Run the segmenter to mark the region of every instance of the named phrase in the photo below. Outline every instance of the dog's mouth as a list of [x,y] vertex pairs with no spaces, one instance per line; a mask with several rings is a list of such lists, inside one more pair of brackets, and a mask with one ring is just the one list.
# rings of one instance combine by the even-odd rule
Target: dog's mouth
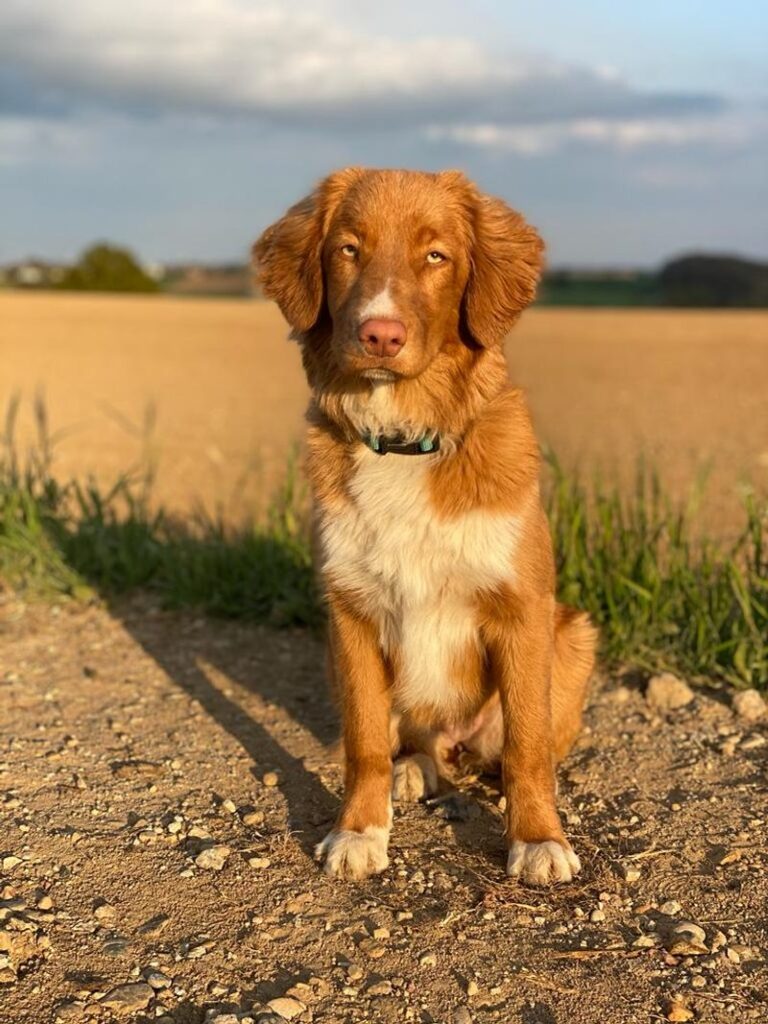
[[362,371],[361,376],[368,380],[384,382],[390,382],[396,380],[398,376],[393,370],[381,367],[373,367]]

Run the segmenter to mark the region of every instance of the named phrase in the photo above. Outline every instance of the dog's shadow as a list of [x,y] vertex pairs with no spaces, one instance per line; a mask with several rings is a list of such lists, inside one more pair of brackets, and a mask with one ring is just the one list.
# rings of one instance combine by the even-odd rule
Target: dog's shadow
[[268,713],[271,707],[280,706],[294,723],[310,734],[301,746],[312,749],[321,761],[337,731],[332,705],[325,697],[324,666],[321,645],[310,634],[280,633],[257,627],[198,618],[186,613],[162,613],[140,601],[122,603],[110,609],[114,617],[178,688],[196,701],[211,719],[228,732],[252,760],[251,773],[258,778],[268,771],[277,771],[287,807],[287,827],[295,834],[304,852],[311,857],[315,844],[330,827],[338,810],[338,799],[305,764],[305,757],[294,755],[259,721],[237,701],[237,689],[256,694]]

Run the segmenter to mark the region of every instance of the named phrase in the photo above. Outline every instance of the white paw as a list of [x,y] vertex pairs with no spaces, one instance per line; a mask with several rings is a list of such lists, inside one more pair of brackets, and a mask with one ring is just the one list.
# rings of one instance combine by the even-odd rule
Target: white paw
[[518,877],[525,882],[536,885],[546,885],[552,882],[570,882],[574,875],[578,873],[581,867],[579,859],[569,845],[563,846],[555,841],[547,841],[539,843],[529,843],[517,840],[513,842],[508,854],[507,867],[507,874],[513,877]]
[[401,758],[394,763],[393,770],[392,799],[397,802],[416,802],[436,793],[438,788],[438,779],[437,772],[433,759],[426,755],[419,754]]
[[360,880],[385,870],[389,863],[387,851],[389,832],[386,828],[369,826],[362,832],[343,830],[332,830],[315,849],[315,858],[324,862],[324,869],[327,874],[338,878]]

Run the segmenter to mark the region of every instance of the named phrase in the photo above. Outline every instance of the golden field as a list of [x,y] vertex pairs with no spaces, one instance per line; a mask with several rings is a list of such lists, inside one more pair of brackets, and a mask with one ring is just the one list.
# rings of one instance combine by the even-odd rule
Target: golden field
[[[0,408],[5,409],[12,395],[20,392],[23,402],[18,435],[26,446],[34,435],[32,398],[43,394],[52,429],[58,433],[55,468],[60,477],[94,475],[105,484],[149,454],[157,465],[156,498],[175,510],[184,511],[198,503],[234,518],[262,507],[300,434],[307,397],[297,346],[287,341],[287,328],[274,305],[252,301],[7,292],[0,294]],[[539,309],[527,312],[507,343],[513,379],[527,389],[541,440],[555,449],[564,464],[627,480],[641,451],[657,464],[675,492],[683,495],[703,466],[710,466],[707,513],[720,522],[733,521],[744,485],[768,490],[768,312]]]

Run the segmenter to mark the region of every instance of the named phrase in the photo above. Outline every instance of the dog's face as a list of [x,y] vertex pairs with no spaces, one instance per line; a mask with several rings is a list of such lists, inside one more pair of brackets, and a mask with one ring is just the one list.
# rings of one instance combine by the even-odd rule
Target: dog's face
[[459,172],[430,173],[349,168],[332,175],[261,236],[254,248],[265,293],[276,300],[301,341],[321,331],[328,335],[328,354],[342,375],[375,379],[419,377],[448,343],[487,347],[499,343],[534,295],[541,268],[542,244],[534,229],[503,202],[483,195]]

